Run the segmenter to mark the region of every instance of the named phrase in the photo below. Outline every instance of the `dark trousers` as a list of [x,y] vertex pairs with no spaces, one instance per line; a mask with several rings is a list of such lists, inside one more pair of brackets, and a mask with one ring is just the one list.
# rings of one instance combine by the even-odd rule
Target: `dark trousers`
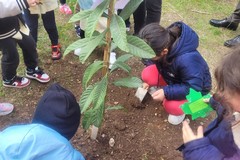
[[138,33],[144,25],[146,25],[152,23],[160,23],[161,16],[162,0],[144,0],[139,6],[135,12],[133,13],[134,19],[134,28],[135,34],[139,34]]
[[[58,43],[58,38],[59,38],[56,24],[55,19],[54,11],[50,11],[43,14],[41,15],[44,27],[47,32],[50,39],[52,45],[57,45]],[[29,26],[31,35],[32,35],[35,41],[36,42],[37,42],[38,32],[38,21],[39,15],[37,14],[30,14],[30,12],[29,10],[25,10],[24,13],[24,19],[27,25]]]
[[22,38],[21,40],[17,40],[12,38],[8,38],[0,40],[0,48],[2,51],[1,68],[2,66],[2,76],[3,80],[11,80],[17,73],[17,68],[19,64],[19,55],[17,49],[17,44],[19,45],[22,50],[24,62],[27,68],[33,69],[34,68],[38,65],[38,57],[36,48],[36,44],[33,39],[31,35],[27,36],[27,35],[22,34]]
[[240,23],[240,2],[238,2],[237,6],[233,13],[228,17],[228,20],[232,22]]

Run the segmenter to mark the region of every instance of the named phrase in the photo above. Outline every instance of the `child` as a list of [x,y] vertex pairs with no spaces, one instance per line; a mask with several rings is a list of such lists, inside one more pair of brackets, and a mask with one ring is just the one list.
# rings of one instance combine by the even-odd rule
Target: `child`
[[84,159],[81,153],[75,149],[73,147],[69,141],[74,135],[78,128],[80,121],[80,107],[75,98],[73,94],[69,91],[57,84],[52,84],[48,89],[39,101],[33,117],[32,124],[18,125],[9,127],[1,132],[0,133],[0,139],[1,143],[0,148],[0,155],[1,159],[38,160],[52,160],[56,159],[61,160],[84,160]]
[[176,125],[182,122],[185,116],[180,106],[187,101],[185,96],[189,94],[189,89],[192,88],[197,91],[201,92],[204,95],[208,93],[211,89],[211,78],[208,65],[200,54],[197,50],[198,44],[199,43],[197,34],[188,26],[182,22],[175,22],[166,29],[162,27],[157,23],[152,23],[146,26],[140,31],[139,36],[149,44],[155,52],[156,56],[151,61],[153,64],[146,67],[142,72],[143,88],[149,89],[153,86],[162,87],[152,93],[153,99],[157,101],[163,102],[163,106],[169,115],[168,118],[168,122],[174,125]]
[[[215,71],[215,75],[217,86],[217,90],[213,97],[210,101],[211,106],[217,111],[218,117],[208,126],[207,130],[203,133],[203,129],[201,125],[198,129],[197,134],[194,134],[188,123],[184,121],[182,130],[183,134],[183,139],[185,146],[179,149],[183,149],[183,155],[185,160],[231,160],[240,160],[240,152],[239,148],[235,144],[232,131],[231,126],[232,111],[240,112],[239,99],[240,101],[240,48],[233,50],[231,54],[226,55],[222,61],[218,66]],[[239,132],[235,135],[239,138]]]
[[[20,11],[27,8],[24,7],[28,7],[28,1],[31,4],[36,5],[36,1],[30,1],[23,0],[21,4],[18,0],[17,3],[18,9],[16,6],[16,2],[8,3],[8,1],[4,1],[4,3],[1,3],[1,11],[7,10],[7,8],[11,9],[12,8],[14,12],[10,12],[1,14],[0,23],[0,49],[2,49],[2,64],[1,62],[2,70],[3,86],[8,87],[22,88],[27,86],[30,84],[30,80],[28,78],[37,80],[42,83],[46,83],[50,81],[50,79],[48,75],[42,71],[42,69],[38,67],[38,58],[37,54],[36,45],[31,35],[29,35],[29,30],[25,25],[21,15],[16,15],[22,12]],[[25,64],[27,66],[26,73],[27,78],[23,77],[16,76],[16,71],[19,64],[19,57],[16,45],[18,44],[22,50]]]
[[[78,0],[75,7],[75,13],[81,12],[80,11],[80,10],[84,10],[95,9],[98,5],[102,3],[103,0]],[[85,24],[84,23],[76,22],[75,25],[75,30],[78,37],[85,38],[84,33]],[[99,22],[96,29],[97,30],[100,32],[101,32],[106,29],[107,21],[106,23],[106,18],[101,17],[99,20]],[[122,10],[129,1],[130,0],[117,0],[115,6],[115,10]],[[127,27],[130,27],[130,23],[129,26]]]
[[31,7],[27,10],[24,11],[24,17],[26,22],[30,29],[31,34],[33,37],[36,43],[37,43],[38,31],[38,19],[39,15],[41,15],[43,22],[44,27],[47,32],[49,37],[51,41],[52,56],[52,60],[58,60],[60,59],[62,55],[60,49],[60,45],[58,41],[59,38],[58,33],[58,32],[55,20],[54,9],[56,9],[58,6],[57,0],[42,0],[40,2],[37,6]]

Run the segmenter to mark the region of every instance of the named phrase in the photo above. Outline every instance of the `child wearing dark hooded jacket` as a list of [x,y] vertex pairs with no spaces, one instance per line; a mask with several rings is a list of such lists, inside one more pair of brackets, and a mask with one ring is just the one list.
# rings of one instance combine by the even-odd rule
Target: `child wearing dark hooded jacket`
[[240,138],[239,133],[233,132],[232,128],[232,124],[239,125],[239,121],[233,116],[233,112],[240,112],[240,104],[239,106],[240,94],[240,48],[237,48],[223,58],[222,62],[218,66],[215,71],[215,75],[217,86],[216,92],[210,100],[211,106],[215,109],[217,113],[217,117],[207,128],[203,134],[203,128],[201,125],[198,129],[196,135],[192,130],[189,125],[186,121],[183,122],[183,126],[182,128],[184,145],[183,145],[178,149],[183,151],[183,156],[185,160],[240,160],[240,150],[236,143]]
[[[165,29],[157,23],[152,23],[146,26],[140,31],[139,36],[148,43],[155,52],[156,55],[157,56],[149,60],[142,60],[147,67],[142,71],[143,88],[149,89],[154,100],[162,102],[163,106],[169,115],[168,118],[168,122],[174,125],[180,124],[184,120],[185,116],[180,106],[187,101],[185,96],[189,94],[190,88],[202,93],[202,95],[208,94],[211,89],[211,77],[207,63],[201,55],[197,50],[199,43],[198,37],[196,33],[189,26],[182,22],[175,22]],[[153,91],[153,85],[154,86],[159,89]]]
[[5,159],[32,160],[55,160],[53,159],[62,160],[84,160],[84,158],[80,152],[73,148],[69,140],[73,137],[77,130],[79,125],[81,116],[80,107],[72,93],[59,85],[60,84],[52,84],[48,89],[37,104],[37,107],[33,116],[32,124],[18,125],[9,127],[4,130],[0,133],[0,139],[1,143],[0,148],[0,158]]

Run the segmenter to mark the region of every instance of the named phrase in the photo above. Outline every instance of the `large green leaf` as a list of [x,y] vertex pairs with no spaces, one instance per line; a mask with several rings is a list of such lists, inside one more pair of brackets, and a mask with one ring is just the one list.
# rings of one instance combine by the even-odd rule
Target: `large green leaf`
[[93,125],[99,128],[100,128],[101,124],[102,124],[104,112],[105,108],[104,103],[100,105],[100,107],[92,109],[94,110],[94,114],[92,115]]
[[84,88],[88,87],[87,86],[87,84],[94,74],[103,67],[103,61],[94,61],[94,63],[93,63],[87,67],[87,68],[84,73],[82,83]]
[[121,12],[120,15],[123,19],[124,20],[128,19],[131,15],[137,8],[139,5],[143,0],[130,0],[129,2],[124,8]]
[[76,14],[75,14],[70,18],[69,23],[71,23],[79,21],[83,19],[86,19],[92,14],[93,10],[86,10],[82,11],[81,9],[81,11]]
[[[128,59],[132,57],[132,55],[130,54],[125,54],[121,56],[117,58],[118,59],[114,62],[116,63],[120,62],[124,62],[128,60]],[[118,68],[118,67],[119,66],[113,65],[111,69],[111,73],[112,72]]]
[[129,77],[125,78],[119,79],[114,82],[113,81],[114,85],[119,86],[121,86],[131,88],[137,88],[142,86],[142,80],[137,77]]
[[114,14],[111,21],[110,28],[111,33],[113,40],[118,47],[122,50],[126,52],[128,52],[129,51],[127,43],[127,40],[126,27],[125,23],[122,18],[115,14]]
[[[126,63],[119,61],[114,61],[116,62],[112,65],[116,67],[114,69],[119,68],[120,68],[125,71],[129,73],[131,71],[131,67],[129,67]],[[113,67],[112,69],[111,67],[111,72],[113,72]]]
[[79,102],[81,109],[81,113],[84,113],[86,110],[91,108],[91,106],[90,106],[92,103],[94,98],[94,94],[96,89],[96,85],[92,85],[88,86],[86,90],[85,89],[81,96],[80,100],[80,104]]
[[104,104],[106,95],[107,93],[107,88],[108,80],[107,75],[105,75],[100,82],[96,84],[96,90],[94,90],[94,94],[93,105],[94,108],[98,108],[101,107],[102,104]]
[[84,63],[86,60],[91,54],[96,47],[104,41],[104,38],[106,31],[102,33],[97,36],[95,36],[88,38],[81,39],[75,42],[68,46],[64,53],[64,57],[65,56],[73,50],[80,48],[81,48],[81,49],[80,53],[79,58],[82,63]]
[[82,120],[82,125],[85,130],[86,130],[93,124],[93,120],[92,115],[94,114],[94,110],[93,109],[89,109],[89,110],[85,112],[83,117]]
[[132,54],[138,57],[143,58],[152,58],[156,56],[155,53],[151,47],[143,40],[138,37],[134,36],[129,36],[131,35],[127,36],[128,43],[129,47],[128,46],[129,50],[129,54]]
[[91,37],[93,33],[95,30],[97,24],[99,20],[99,17],[101,17],[103,13],[107,8],[109,5],[110,0],[104,0],[102,3],[95,8],[89,17],[87,21],[87,26],[85,32],[85,36],[87,37]]

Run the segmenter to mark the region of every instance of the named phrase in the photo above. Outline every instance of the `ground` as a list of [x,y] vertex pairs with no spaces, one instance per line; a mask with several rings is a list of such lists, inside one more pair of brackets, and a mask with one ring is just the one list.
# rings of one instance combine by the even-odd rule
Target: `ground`
[[[96,141],[89,139],[89,132],[83,130],[80,125],[76,134],[71,141],[74,146],[85,156],[93,159],[106,160],[126,159],[127,160],[178,160],[182,159],[182,153],[176,150],[182,143],[182,138],[181,125],[174,126],[167,123],[167,114],[159,103],[149,100],[144,104],[140,104],[134,96],[136,89],[119,88],[111,84],[108,87],[107,105],[114,105],[119,104],[123,106],[123,110],[106,111],[103,124],[99,131],[98,137]],[[40,98],[49,85],[56,82],[73,92],[77,99],[81,97],[82,89],[81,82],[83,73],[88,63],[84,64],[79,63],[78,58],[71,53],[61,60],[52,62],[50,59],[50,50],[47,45],[38,44],[38,49],[40,56],[40,65],[51,77],[51,82],[45,85],[32,81],[30,85],[24,89],[0,88],[1,93],[0,102],[12,102],[15,107],[14,111],[9,115],[0,117],[1,122],[0,129],[2,130],[8,126],[16,124],[23,124],[31,122],[32,117],[37,103]],[[228,50],[227,48],[222,46],[224,39],[229,38],[235,34],[219,29],[221,42],[213,43],[206,42],[206,35],[203,29],[196,29],[200,37],[200,45],[199,49],[206,60],[209,64],[211,72],[212,72],[218,61]],[[164,24],[169,24],[176,20],[183,20],[187,23],[194,26],[192,21],[183,15],[172,5],[174,1],[169,0],[163,3],[163,13],[162,20]],[[60,15],[56,10],[57,20],[59,27],[61,41],[65,41],[69,43],[77,39],[75,36],[72,24],[67,25],[70,31],[62,33],[66,21],[68,21],[69,16]],[[144,66],[139,59],[134,57],[128,62],[132,69],[132,74],[140,77],[140,73]],[[191,126],[196,130],[197,126],[202,125],[206,126],[214,117],[214,113],[206,118],[193,121],[189,116]],[[205,19],[210,19],[211,15],[204,11],[195,11],[191,11],[192,15],[205,16]],[[112,74],[110,78],[113,80],[119,77],[127,77],[126,73],[120,70]],[[40,36],[39,42],[48,42],[48,36],[44,34]],[[114,139],[115,143],[112,148],[109,144],[110,137]],[[101,59],[101,53],[96,56],[91,58],[90,62],[94,59]],[[228,1],[233,9],[236,1]],[[21,64],[19,74],[23,74],[23,64]],[[208,21],[204,21],[205,25],[209,28]],[[63,45],[63,49],[67,47],[67,43]],[[225,1],[222,0],[220,4],[223,5]],[[215,48],[210,51],[209,48]]]

